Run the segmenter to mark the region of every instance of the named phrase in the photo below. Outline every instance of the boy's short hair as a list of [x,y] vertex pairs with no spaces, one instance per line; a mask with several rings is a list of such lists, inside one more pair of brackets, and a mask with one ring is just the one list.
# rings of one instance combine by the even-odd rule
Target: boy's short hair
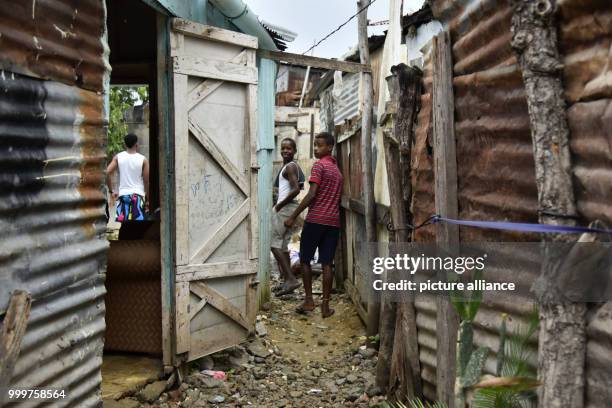
[[316,135],[315,134],[315,139],[320,139],[318,138],[324,139],[327,145],[333,147],[335,143],[334,137],[328,132],[321,132]]
[[281,144],[287,141],[288,142],[291,144],[295,152],[296,150],[297,152],[297,146],[295,140],[289,137],[287,137],[281,140]]
[[138,142],[138,138],[135,134],[131,133],[129,133],[124,137],[124,141],[125,145],[129,148],[131,148]]

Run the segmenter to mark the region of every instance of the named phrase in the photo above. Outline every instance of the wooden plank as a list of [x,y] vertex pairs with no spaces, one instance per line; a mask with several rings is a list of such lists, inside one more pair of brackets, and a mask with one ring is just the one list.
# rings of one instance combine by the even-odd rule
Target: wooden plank
[[246,318],[250,325],[249,333],[254,332],[257,313],[258,310],[257,305],[257,287],[259,283],[258,279],[256,274],[252,274],[254,275],[245,280],[245,288],[246,298],[245,302],[246,312]]
[[6,388],[10,385],[13,374],[14,368],[20,353],[21,343],[26,330],[31,308],[31,297],[29,293],[21,290],[15,290],[11,295],[8,307],[4,317],[0,334],[0,390],[2,390],[0,397],[0,406],[6,398]]
[[201,57],[187,56],[178,56],[172,58],[174,72],[189,75],[226,81],[254,84],[257,84],[257,68],[233,63],[225,61],[214,60]]
[[173,57],[185,54],[184,53],[184,35],[181,33],[172,31],[170,34],[170,56]]
[[206,305],[208,303],[206,299],[201,299],[199,303],[195,306],[194,307],[190,307],[189,314],[189,320],[192,320]]
[[[435,201],[436,213],[444,217],[457,218],[458,214],[456,144],[454,129],[454,98],[452,80],[452,58],[450,37],[448,31],[443,31],[433,38],[433,124],[435,179]],[[436,368],[437,386],[437,399],[451,408],[454,406],[454,396],[456,357],[456,341],[458,325],[458,319],[447,296],[436,296],[437,312],[436,328],[437,340],[437,364]],[[449,250],[459,245],[459,231],[457,226],[446,223],[436,223],[436,242]]]
[[[364,206],[366,232],[365,243],[371,244],[377,241],[376,211],[374,194],[372,162],[372,129],[373,107],[373,88],[371,72],[361,72],[361,81],[364,96],[361,117],[362,129],[361,133],[362,171]],[[357,10],[366,9],[358,14],[358,45],[361,64],[369,66],[370,62],[368,41],[366,0],[357,0]],[[366,324],[366,333],[368,337],[377,335],[379,328],[380,306],[380,293],[376,291],[369,291],[368,306],[368,316]],[[367,256],[372,258],[377,255],[371,253]]]
[[[411,234],[407,226],[412,223],[412,215],[410,211],[412,199],[410,161],[414,133],[413,124],[416,119],[421,91],[422,74],[419,69],[400,64],[392,69],[393,76],[386,78],[391,98],[387,111],[393,118],[393,129],[391,133],[384,132],[384,141],[389,188],[391,221],[393,228],[393,242],[400,243],[411,241]],[[390,346],[390,363],[387,383],[389,387],[388,394],[393,395],[399,400],[409,400],[415,397],[422,397],[422,387],[420,373],[419,348],[417,338],[416,316],[413,296],[404,296],[401,302],[397,303],[396,318],[394,322],[394,339],[384,339],[381,334],[381,350]],[[383,343],[387,343],[384,348]]]
[[[205,79],[197,86],[189,92],[187,105],[190,111],[196,106],[224,83],[224,81],[212,79]],[[254,54],[253,52],[249,52],[246,50],[244,50],[230,60],[231,63],[246,64],[247,62],[247,53]]]
[[410,301],[399,303],[398,307],[395,332],[396,332],[393,348],[393,354],[391,362],[390,387],[388,394],[400,400],[410,400],[416,397],[422,397],[422,386],[421,373],[418,344],[418,336],[416,322],[416,314],[412,298]]
[[363,307],[359,293],[358,289],[355,286],[350,280],[346,280],[344,284],[347,293],[351,299],[357,311],[362,322],[365,323],[367,319],[367,310]]
[[[363,201],[351,198],[346,195],[342,195],[340,203],[341,208],[348,210],[360,215],[364,215],[365,211],[365,207]],[[389,207],[383,204],[376,203],[375,207],[376,219],[377,224],[384,225],[386,226],[388,221],[388,215],[390,211]]]
[[188,166],[188,111],[185,105],[187,92],[187,76],[180,74],[173,74],[173,106],[174,124],[175,186],[175,210],[176,230],[175,243],[176,265],[186,265],[189,261],[189,213]]
[[189,361],[224,350],[241,342],[247,339],[248,333],[241,328],[231,323],[227,324],[220,324],[193,332],[191,338],[190,352],[188,358]]
[[345,61],[336,60],[283,52],[259,49],[256,54],[261,58],[263,58],[285,62],[289,64],[304,66],[309,66],[313,68],[327,69],[332,70],[352,73],[371,72],[371,68],[369,64],[363,64]]
[[190,345],[190,325],[189,302],[190,301],[189,288],[190,282],[177,282],[175,286],[176,292],[176,353],[184,353],[189,351]]
[[242,312],[227,299],[224,295],[202,282],[192,282],[190,286],[190,290],[202,299],[207,301],[213,307],[230,318],[234,321],[242,326],[247,330],[251,330],[249,323]]
[[177,267],[177,274],[176,278],[177,282],[223,278],[243,275],[257,272],[258,260],[242,260],[238,261],[213,263],[191,264]]
[[179,18],[174,18],[172,21],[172,26],[173,30],[190,36],[223,43],[229,43],[240,46],[254,49],[258,49],[258,41],[257,37],[252,36],[237,32],[202,24]]
[[247,198],[212,235],[207,242],[206,242],[197,250],[195,255],[191,258],[190,263],[198,262],[203,264],[219,246],[238,226],[250,213],[250,199]]
[[258,202],[258,173],[259,167],[257,157],[257,85],[248,85],[247,90],[247,133],[246,137],[249,142],[244,144],[248,148],[248,156],[250,160],[250,191],[249,196],[251,200],[251,204],[249,220],[249,259],[254,259],[258,258],[259,246],[259,225]]
[[[157,27],[156,84],[155,90],[158,127],[158,136],[159,190],[161,207],[160,218],[160,227],[161,237],[160,241],[161,259],[161,281],[162,345],[163,363],[165,367],[172,367],[174,358],[173,346],[174,334],[172,329],[174,317],[172,312],[174,300],[174,262],[172,258],[173,244],[171,238],[174,225],[171,221],[173,217],[171,213],[174,207],[170,201],[172,185],[170,175],[168,159],[173,153],[170,149],[170,130],[171,126],[168,122],[168,102],[170,97],[169,80],[167,69],[168,38],[169,34],[167,27],[167,17],[157,13],[156,23]],[[173,104],[170,109],[172,112]]]
[[194,89],[190,91],[187,97],[187,106],[189,110],[191,110],[207,97],[220,87],[225,81],[218,80],[212,79],[205,79],[198,85]]
[[246,177],[230,160],[216,144],[212,139],[198,124],[196,120],[189,116],[188,122],[188,126],[191,133],[202,146],[213,158],[219,165],[231,178],[245,195],[249,197],[250,189],[250,182]]

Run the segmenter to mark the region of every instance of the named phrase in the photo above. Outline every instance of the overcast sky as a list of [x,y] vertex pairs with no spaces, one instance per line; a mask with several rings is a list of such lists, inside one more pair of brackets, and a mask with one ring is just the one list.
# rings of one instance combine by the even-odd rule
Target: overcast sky
[[[243,0],[248,4],[252,11],[262,19],[271,23],[288,29],[298,34],[296,40],[289,44],[288,52],[302,53],[312,46],[317,41],[339,26],[357,11],[356,0]],[[321,57],[339,57],[346,53],[351,47],[357,43],[357,16],[352,21],[331,37],[315,48],[314,55]],[[389,0],[375,0],[368,10],[368,19],[372,22],[387,20],[389,13]],[[404,14],[418,10],[424,0],[404,0]],[[369,27],[369,35],[376,34],[381,34],[386,30],[386,26]]]

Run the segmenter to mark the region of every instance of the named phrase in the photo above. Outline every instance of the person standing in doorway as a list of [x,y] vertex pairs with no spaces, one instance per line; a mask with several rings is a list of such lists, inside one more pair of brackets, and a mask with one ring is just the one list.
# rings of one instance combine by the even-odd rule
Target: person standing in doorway
[[288,249],[288,244],[295,229],[294,227],[287,228],[284,223],[287,218],[294,212],[298,205],[296,198],[303,186],[305,178],[298,164],[294,161],[294,157],[297,151],[296,144],[294,140],[290,138],[286,138],[281,141],[281,145],[280,149],[283,160],[283,165],[276,179],[275,184],[278,188],[278,196],[277,201],[273,209],[272,222],[271,250],[278,264],[283,283],[273,289],[277,296],[287,295],[291,293],[301,285],[293,273],[291,267]]
[[[133,221],[139,221],[144,220],[145,214],[149,209],[149,163],[145,156],[138,152],[138,139],[136,135],[132,134],[127,134],[124,138],[126,150],[117,154],[107,167],[106,178],[107,185],[117,209],[116,218],[116,222]],[[119,170],[119,187],[118,191],[114,190],[112,184],[112,176],[117,169]]]
[[299,313],[313,311],[315,307],[312,295],[312,272],[310,263],[318,247],[319,260],[322,265],[323,275],[323,296],[321,306],[322,317],[326,318],[334,314],[334,310],[329,307],[333,282],[332,265],[339,236],[340,218],[340,203],[343,181],[343,177],[332,154],[335,138],[329,133],[323,132],[315,135],[314,148],[315,157],[319,159],[313,165],[309,180],[310,188],[308,193],[291,215],[285,222],[286,227],[291,227],[295,221],[296,217],[307,207],[309,208],[301,234],[300,247],[300,256],[305,294],[304,303],[295,310]]

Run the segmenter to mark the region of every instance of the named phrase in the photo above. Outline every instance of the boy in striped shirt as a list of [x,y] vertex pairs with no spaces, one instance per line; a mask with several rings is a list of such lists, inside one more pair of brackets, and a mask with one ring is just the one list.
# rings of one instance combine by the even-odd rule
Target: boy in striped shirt
[[319,249],[319,260],[322,265],[323,273],[323,297],[321,307],[322,317],[326,318],[334,314],[334,310],[329,306],[333,281],[332,265],[339,236],[340,218],[340,200],[343,182],[343,177],[336,163],[335,157],[331,156],[334,144],[334,137],[326,131],[315,135],[314,148],[314,154],[319,160],[314,163],[309,181],[310,185],[309,192],[285,222],[286,227],[290,228],[299,214],[307,207],[309,208],[301,234],[300,247],[300,257],[305,295],[304,303],[295,310],[299,313],[313,311],[315,307],[312,295],[312,272],[310,264],[316,250]]

